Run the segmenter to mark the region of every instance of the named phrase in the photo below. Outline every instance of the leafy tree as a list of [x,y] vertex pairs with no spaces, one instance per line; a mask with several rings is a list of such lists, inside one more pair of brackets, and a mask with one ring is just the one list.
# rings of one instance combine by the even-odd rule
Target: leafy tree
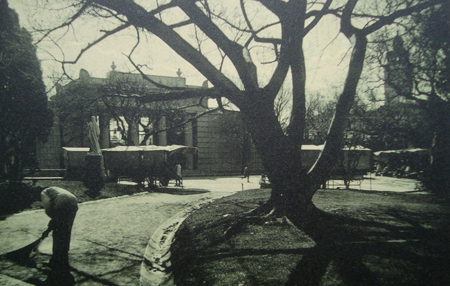
[[0,181],[18,182],[22,179],[24,167],[33,167],[37,166],[36,149],[36,140],[46,140],[53,122],[52,113],[47,106],[48,102],[39,62],[36,55],[36,50],[32,43],[31,34],[19,26],[19,20],[17,15],[8,5],[8,1],[0,1],[0,115],[0,171]]
[[[308,216],[310,210],[315,210],[312,198],[322,182],[328,177],[341,148],[348,115],[353,104],[358,84],[364,65],[369,36],[402,18],[444,2],[432,0],[424,1],[388,0],[382,5],[372,1],[316,1],[294,0],[286,1],[276,0],[240,1],[236,10],[222,5],[220,1],[172,0],[160,5],[158,1],[150,3],[127,0],[92,0],[88,1],[70,1],[77,10],[62,26],[72,25],[82,15],[95,15],[98,20],[108,18],[109,22],[115,21],[116,27],[101,34],[99,40],[133,26],[140,40],[139,34],[147,32],[160,39],[204,75],[214,86],[211,95],[226,98],[239,108],[244,122],[261,157],[268,176],[273,184],[271,198],[259,211],[280,214]],[[305,126],[306,70],[304,48],[306,37],[320,22],[331,27],[337,25],[339,30],[352,44],[351,55],[348,60],[347,76],[337,101],[334,115],[326,136],[323,151],[312,168],[307,171],[301,164],[301,146],[304,142]],[[275,113],[275,103],[279,92],[285,82],[289,82],[292,106],[287,127],[284,131]],[[203,53],[202,44],[188,38],[189,28],[193,28],[196,32],[219,48],[217,55],[222,56],[218,65],[213,53]],[[229,76],[222,69],[224,64],[232,67],[234,73]],[[258,51],[270,52],[271,59],[258,57]],[[178,19],[166,16],[170,11],[182,13]],[[266,69],[261,65],[272,61],[273,69]],[[269,70],[273,71],[268,80],[263,80],[263,74],[267,75]],[[328,17],[335,17],[336,21],[327,22]],[[81,51],[85,52],[92,44]]]
[[84,146],[84,138],[87,134],[86,126],[90,119],[90,117],[97,114],[97,103],[99,86],[87,83],[86,84],[76,83],[64,88],[58,86],[57,90],[58,90],[57,94],[51,97],[50,104],[52,109],[58,117],[62,146]]
[[396,104],[382,106],[376,109],[369,109],[365,106],[359,106],[353,109],[352,115],[358,123],[352,126],[351,130],[364,135],[363,144],[374,151],[387,150],[414,148],[428,148],[431,143],[432,136],[430,129],[430,124],[425,113],[419,106],[408,104]]
[[[421,13],[413,15],[405,24],[406,29],[402,30],[400,35],[395,38],[393,43],[382,43],[384,49],[380,49],[387,58],[394,57],[403,63],[394,62],[391,66],[399,74],[407,74],[409,79],[403,81],[393,78],[387,78],[387,82],[394,90],[397,95],[414,102],[423,110],[414,113],[423,113],[414,119],[418,122],[421,118],[426,121],[428,131],[432,133],[430,142],[432,159],[427,181],[428,185],[433,189],[448,193],[450,189],[450,184],[447,178],[450,171],[450,91],[449,77],[450,73],[450,4],[447,0],[441,4],[432,7]],[[404,82],[410,82],[410,86],[406,91]],[[387,51],[390,45],[395,46],[391,51]],[[389,70],[389,60],[386,65]]]
[[418,28],[418,37],[412,35],[412,45],[418,48],[413,50],[411,62],[414,68],[415,89],[416,99],[425,97],[426,101],[420,104],[425,107],[434,135],[433,142],[431,146],[431,153],[432,157],[430,169],[427,173],[428,177],[426,182],[434,190],[446,194],[450,194],[450,183],[448,179],[448,175],[450,171],[450,82],[449,78],[450,74],[450,3],[447,1],[434,9],[430,9],[427,14],[419,15],[413,18]]

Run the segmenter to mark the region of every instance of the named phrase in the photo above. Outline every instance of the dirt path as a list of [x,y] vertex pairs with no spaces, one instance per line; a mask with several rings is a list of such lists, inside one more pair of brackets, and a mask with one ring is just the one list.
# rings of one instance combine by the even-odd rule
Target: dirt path
[[[150,238],[159,225],[179,212],[200,202],[218,198],[232,194],[243,189],[258,188],[258,178],[252,178],[250,184],[237,177],[232,178],[204,178],[200,180],[184,179],[184,189],[168,189],[155,193],[147,193],[80,204],[78,213],[73,227],[70,260],[74,275],[78,285],[139,285],[139,272],[142,254]],[[25,212],[11,216],[4,220],[0,221],[0,255],[22,247],[37,239],[46,228],[49,219],[42,210]],[[33,256],[37,263],[37,268],[20,267],[8,261],[0,261],[0,273],[37,285],[41,284],[45,279],[47,268],[42,264],[48,261],[51,250],[51,237],[42,242],[39,248],[39,253]]]

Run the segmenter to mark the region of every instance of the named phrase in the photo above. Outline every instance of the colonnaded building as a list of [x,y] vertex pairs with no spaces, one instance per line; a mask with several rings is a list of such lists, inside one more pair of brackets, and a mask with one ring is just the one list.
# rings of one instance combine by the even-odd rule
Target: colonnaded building
[[54,126],[47,143],[38,143],[37,150],[40,169],[66,169],[68,163],[64,156],[64,150],[89,146],[88,131],[87,125],[93,116],[98,120],[100,132],[99,141],[101,149],[109,148],[120,145],[132,146],[145,145],[184,145],[198,148],[198,154],[186,156],[182,164],[185,175],[199,176],[218,175],[234,175],[241,174],[244,167],[248,166],[252,173],[261,173],[263,169],[260,159],[240,119],[239,111],[223,102],[224,107],[218,108],[217,100],[211,97],[213,89],[209,88],[207,82],[200,86],[189,86],[179,69],[175,77],[118,72],[113,62],[112,69],[105,78],[91,77],[88,71],[80,69],[79,78],[63,86],[59,85],[56,94],[49,100],[55,114]]

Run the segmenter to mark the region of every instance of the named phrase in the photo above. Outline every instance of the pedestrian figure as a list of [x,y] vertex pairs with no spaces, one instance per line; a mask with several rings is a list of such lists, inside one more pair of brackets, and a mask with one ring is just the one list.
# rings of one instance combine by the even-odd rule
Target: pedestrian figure
[[176,186],[181,186],[182,184],[182,168],[180,164],[178,163],[176,166]]
[[247,178],[247,182],[249,182],[249,174],[250,176],[249,172],[249,168],[246,166],[244,169],[244,178]]
[[70,247],[71,232],[73,224],[78,208],[77,203],[77,199],[73,194],[66,190],[58,187],[50,187],[43,190],[41,194],[41,199],[47,215],[51,218],[46,233],[53,231],[53,253],[49,265],[51,269],[47,279],[47,285],[74,285],[74,277],[70,274],[69,259],[68,255]]
[[262,188],[266,188],[269,185],[268,180],[269,182],[267,175],[266,176],[263,172],[263,174],[261,174],[261,177],[259,182],[261,190]]

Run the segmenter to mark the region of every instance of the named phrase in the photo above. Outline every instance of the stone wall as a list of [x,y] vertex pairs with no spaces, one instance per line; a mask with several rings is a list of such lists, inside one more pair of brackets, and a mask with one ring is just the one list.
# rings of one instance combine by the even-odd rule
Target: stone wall
[[[198,159],[198,167],[196,173],[200,175],[234,175],[241,174],[245,164],[248,165],[251,173],[261,173],[263,169],[261,161],[252,144],[250,148],[244,150],[244,137],[242,122],[240,121],[238,112],[223,112],[200,117],[197,121],[197,146],[199,150]],[[247,159],[246,163],[244,159],[245,155]]]

